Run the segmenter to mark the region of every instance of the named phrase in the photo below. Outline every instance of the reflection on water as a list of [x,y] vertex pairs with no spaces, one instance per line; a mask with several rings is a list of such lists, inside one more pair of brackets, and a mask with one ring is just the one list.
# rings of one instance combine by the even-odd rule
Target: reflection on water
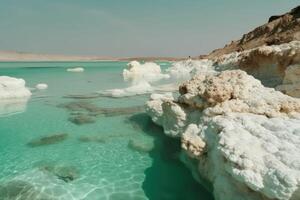
[[22,98],[20,99],[14,99],[4,100],[0,100],[0,117],[4,117],[10,115],[21,113],[25,111],[27,106],[28,98]]

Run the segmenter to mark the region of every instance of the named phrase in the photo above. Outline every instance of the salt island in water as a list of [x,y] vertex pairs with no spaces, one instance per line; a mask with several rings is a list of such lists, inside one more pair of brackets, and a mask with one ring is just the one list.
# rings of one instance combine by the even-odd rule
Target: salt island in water
[[0,199],[7,200],[82,200],[135,200],[139,199],[162,200],[300,200],[300,98],[300,8],[297,7],[285,14],[271,17],[269,22],[244,35],[241,39],[214,51],[209,55],[172,62],[104,61],[98,62],[0,62]]

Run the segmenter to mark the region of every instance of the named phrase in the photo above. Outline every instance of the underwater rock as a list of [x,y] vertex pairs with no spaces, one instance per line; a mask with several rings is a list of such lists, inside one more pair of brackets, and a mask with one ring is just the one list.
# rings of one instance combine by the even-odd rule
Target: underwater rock
[[87,115],[81,114],[77,115],[71,116],[67,119],[71,122],[77,125],[89,124],[94,123],[97,121],[92,117]]
[[25,181],[17,180],[13,180],[1,185],[0,186],[0,199],[3,200],[26,200],[31,199],[42,200],[42,199],[46,200],[46,198],[38,198],[39,193],[32,184],[29,183]]
[[57,106],[59,107],[67,109],[69,111],[82,111],[93,112],[97,112],[98,108],[97,106],[87,101],[73,101],[75,102],[71,102],[60,104]]
[[32,140],[31,142],[27,143],[28,146],[33,147],[37,147],[49,145],[58,143],[63,141],[67,139],[68,135],[69,134],[63,133],[62,134],[58,134],[46,136],[38,139]]
[[255,78],[240,70],[229,70],[214,74],[208,73],[199,74],[190,80],[182,84],[180,88],[180,95],[177,100],[167,99],[152,99],[147,104],[147,111],[155,123],[162,126],[166,135],[181,139],[182,153],[187,155],[190,168],[194,169],[193,173],[212,184],[214,195],[217,200],[239,200],[300,199],[300,133],[300,99],[293,98],[271,88],[266,88]]
[[154,148],[154,141],[152,140],[148,141],[149,139],[148,140],[144,138],[140,138],[142,139],[130,139],[128,143],[128,148],[133,149],[131,150],[137,151],[141,153],[147,153],[151,152]]
[[61,107],[67,109],[68,111],[75,112],[79,112],[83,111],[87,112],[87,115],[92,116],[104,115],[108,117],[116,116],[133,114],[136,113],[141,112],[145,110],[145,106],[138,106],[126,107],[108,108],[98,107],[98,106],[86,101],[74,101],[76,102],[71,102],[58,105],[58,107]]
[[67,183],[73,181],[78,178],[79,178],[79,171],[75,168],[77,167],[72,166],[58,165],[43,165],[38,167],[42,171],[53,174],[55,176],[59,179],[62,180]]
[[145,111],[145,107],[144,105],[142,106],[136,106],[128,107],[112,108],[101,108],[98,110],[98,114],[103,114],[108,117],[114,116],[127,115],[128,115]]
[[81,142],[90,142],[105,143],[106,141],[106,139],[102,136],[93,136],[89,135],[91,136],[81,136],[77,139]]
[[63,96],[63,98],[78,99],[94,99],[100,97],[100,94],[69,94],[71,95],[67,95]]

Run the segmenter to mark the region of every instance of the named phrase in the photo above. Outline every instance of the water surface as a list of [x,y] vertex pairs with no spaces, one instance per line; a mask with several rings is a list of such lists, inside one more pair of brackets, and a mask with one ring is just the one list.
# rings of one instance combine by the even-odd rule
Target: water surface
[[[127,64],[123,62],[109,62],[69,63],[0,63],[0,75],[6,75],[25,79],[28,87],[33,87],[38,83],[47,83],[50,87],[44,91],[33,91],[33,96],[27,103],[19,106],[16,112],[2,114],[0,118],[0,199],[42,199],[69,200],[73,199],[102,200],[108,199],[115,200],[147,199],[154,200],[209,200],[213,197],[195,181],[187,168],[177,159],[180,148],[179,142],[164,136],[161,128],[153,124],[144,112],[143,104],[149,97],[145,95],[118,99],[98,96],[95,92],[101,90],[126,87],[121,75],[122,70]],[[86,69],[84,73],[74,73],[66,72],[66,67],[82,66]]]

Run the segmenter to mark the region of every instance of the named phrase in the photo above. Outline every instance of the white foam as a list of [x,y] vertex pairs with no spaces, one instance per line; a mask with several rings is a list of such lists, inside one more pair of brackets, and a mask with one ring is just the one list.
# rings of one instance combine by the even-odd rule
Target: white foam
[[68,68],[67,71],[70,72],[84,72],[84,68],[80,67],[75,67],[77,68]]

